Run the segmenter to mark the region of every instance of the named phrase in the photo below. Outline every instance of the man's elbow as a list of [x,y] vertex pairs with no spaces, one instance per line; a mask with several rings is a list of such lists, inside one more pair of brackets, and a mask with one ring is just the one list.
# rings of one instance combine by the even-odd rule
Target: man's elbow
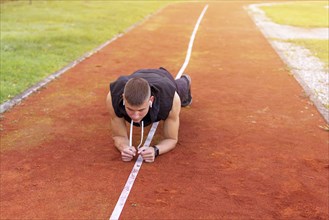
[[179,139],[172,139],[172,148],[175,148],[177,146],[178,140]]

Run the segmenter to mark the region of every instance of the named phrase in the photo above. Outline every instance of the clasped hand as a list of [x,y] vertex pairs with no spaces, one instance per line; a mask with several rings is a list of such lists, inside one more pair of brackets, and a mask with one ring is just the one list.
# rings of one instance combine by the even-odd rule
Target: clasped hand
[[121,153],[122,160],[126,162],[131,161],[136,155],[136,153],[142,156],[143,160],[146,162],[154,162],[155,156],[154,149],[151,147],[142,147],[137,151],[135,147],[134,146],[130,146],[123,149]]

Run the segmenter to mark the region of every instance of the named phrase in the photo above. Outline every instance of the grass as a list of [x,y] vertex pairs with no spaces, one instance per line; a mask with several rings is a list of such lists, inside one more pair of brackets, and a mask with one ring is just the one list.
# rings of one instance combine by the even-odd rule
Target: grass
[[64,66],[118,34],[123,32],[132,25],[141,20],[149,14],[169,3],[165,1],[83,1],[56,1],[32,1],[31,5],[29,1],[8,1],[1,4],[1,38],[0,51],[1,55],[0,66],[0,104],[18,94]]
[[276,23],[280,24],[284,24],[293,26],[310,28],[314,28],[329,27],[329,9],[325,7],[328,6],[328,1],[312,1],[310,2],[293,2],[275,5],[269,6],[265,6],[261,7],[265,12],[270,19]]
[[[295,26],[305,28],[329,28],[329,8],[326,7],[329,5],[328,1],[313,1],[311,2],[292,2],[269,6],[263,6],[262,9],[271,20],[276,23],[281,24]],[[298,39],[296,40],[291,40],[291,42],[304,47],[310,50],[314,56],[318,57],[325,65],[327,69],[329,66],[329,40],[303,39]]]

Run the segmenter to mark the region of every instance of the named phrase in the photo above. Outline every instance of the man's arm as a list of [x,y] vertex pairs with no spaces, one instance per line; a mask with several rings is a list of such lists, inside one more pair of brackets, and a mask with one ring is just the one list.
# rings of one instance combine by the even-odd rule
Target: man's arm
[[[164,122],[163,133],[164,139],[157,144],[155,145],[158,147],[160,155],[168,152],[173,149],[176,145],[178,141],[179,123],[179,116],[181,108],[181,102],[179,97],[177,93],[176,92],[173,101],[173,106],[170,112],[168,117]],[[139,152],[143,157],[143,159],[147,162],[153,162],[154,160],[154,149],[150,148],[146,150],[142,148],[141,148]]]
[[117,117],[115,113],[113,108],[112,103],[111,93],[109,92],[107,96],[106,105],[108,110],[110,114],[111,121],[110,122],[112,134],[112,136],[114,143],[115,147],[121,152],[122,160],[124,161],[128,161],[132,160],[135,155],[136,151],[134,147],[129,146],[129,140],[128,138],[126,126],[124,118],[121,118]]
[[176,145],[178,141],[179,125],[179,116],[181,108],[181,102],[179,97],[177,93],[175,93],[172,110],[170,112],[168,118],[164,121],[164,125],[163,130],[164,139],[157,144],[157,146],[159,149],[159,153],[162,154],[166,153],[173,149]]

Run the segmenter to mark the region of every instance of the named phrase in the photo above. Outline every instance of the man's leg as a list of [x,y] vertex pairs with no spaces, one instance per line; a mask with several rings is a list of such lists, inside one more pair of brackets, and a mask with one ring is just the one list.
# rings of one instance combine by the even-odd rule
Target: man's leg
[[162,74],[166,76],[172,81],[176,84],[177,92],[181,100],[181,106],[184,107],[185,107],[191,104],[192,103],[191,88],[191,78],[187,74],[183,74],[180,78],[175,80],[173,77],[165,68],[161,67],[159,69]]
[[181,101],[181,106],[184,107],[185,107],[191,104],[192,103],[191,88],[191,79],[188,75],[184,74],[181,77],[181,78],[175,80],[176,85],[177,89],[177,92],[180,97]]

